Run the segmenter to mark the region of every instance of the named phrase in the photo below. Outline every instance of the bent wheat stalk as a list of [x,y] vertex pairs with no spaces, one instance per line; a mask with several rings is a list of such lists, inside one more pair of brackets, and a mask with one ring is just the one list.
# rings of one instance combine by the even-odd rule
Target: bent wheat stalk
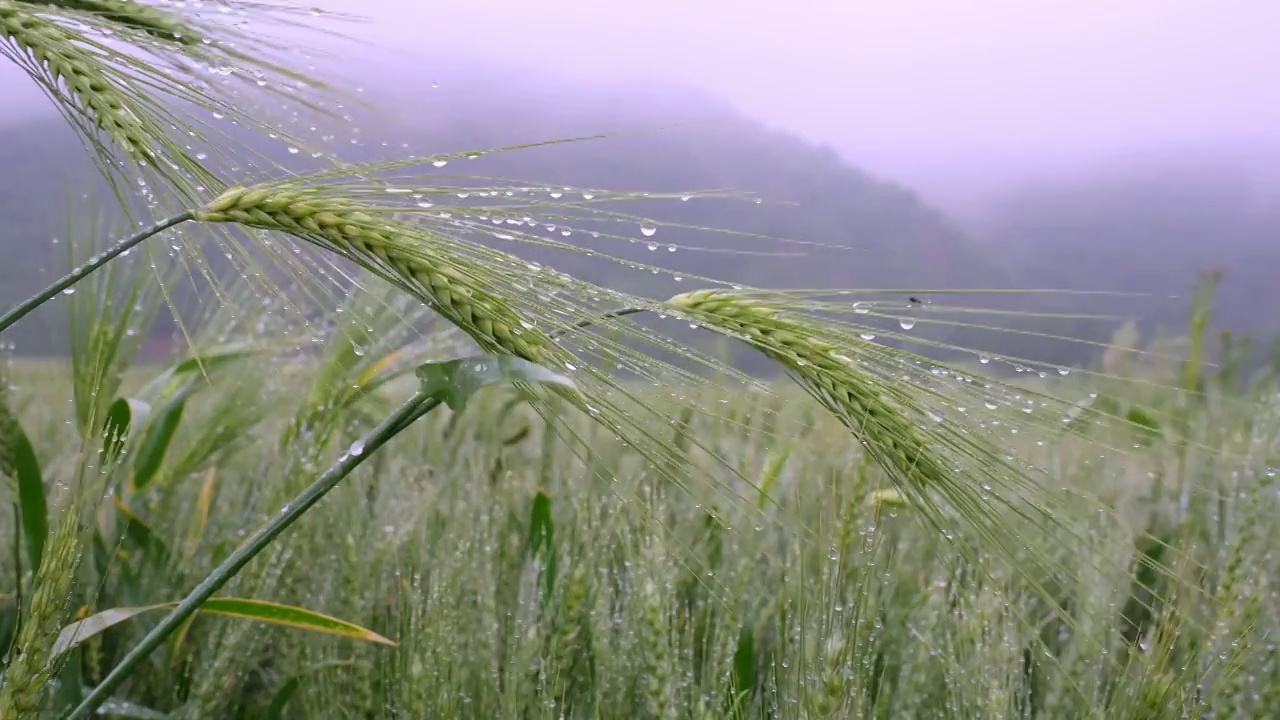
[[83,720],[91,716],[120,684],[136,671],[152,652],[157,648],[209,599],[254,558],[292,525],[362,463],[413,421],[440,405],[440,400],[420,391],[378,425],[359,443],[360,451],[344,453],[337,461],[263,526],[204,579],[137,644],[64,720]]

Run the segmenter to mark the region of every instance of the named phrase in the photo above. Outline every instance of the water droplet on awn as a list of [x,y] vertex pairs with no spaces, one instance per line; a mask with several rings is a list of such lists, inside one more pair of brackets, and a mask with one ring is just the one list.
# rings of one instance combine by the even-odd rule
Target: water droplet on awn
[[640,228],[642,234],[646,237],[651,237],[655,235],[657,231],[657,228],[653,226],[649,226],[645,225]]

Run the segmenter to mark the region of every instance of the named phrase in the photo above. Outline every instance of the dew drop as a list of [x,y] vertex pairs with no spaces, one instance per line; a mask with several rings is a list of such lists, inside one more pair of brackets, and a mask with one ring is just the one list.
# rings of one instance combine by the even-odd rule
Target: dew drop
[[859,337],[864,340],[870,341],[875,339],[875,334],[868,332],[860,333]]
[[900,327],[904,330],[911,330],[916,324],[916,320],[911,318],[900,318],[899,323]]
[[655,235],[657,231],[657,228],[653,226],[647,226],[647,225],[640,228],[642,234],[646,237],[651,237]]
[[869,302],[864,301],[853,302],[852,307],[855,313],[860,314],[868,314],[871,308]]
[[76,289],[73,287],[68,287],[62,291],[62,294],[67,295],[71,295],[75,293]]
[[287,148],[287,149],[290,154],[297,154],[300,152],[299,148],[291,146]]
[[432,165],[437,168],[441,168],[447,165],[448,161],[444,159],[433,161]]
[[987,364],[991,361],[991,357],[987,355],[983,354],[979,356],[979,362],[983,364]]

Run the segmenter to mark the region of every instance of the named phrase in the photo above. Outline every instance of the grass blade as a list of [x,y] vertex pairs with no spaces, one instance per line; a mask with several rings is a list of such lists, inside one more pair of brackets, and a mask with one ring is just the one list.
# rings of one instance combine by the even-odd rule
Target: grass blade
[[[303,608],[253,599],[227,598],[211,598],[200,608],[200,612],[292,627],[390,646],[397,644],[383,636],[352,623]],[[172,602],[147,606],[106,610],[66,626],[59,634],[53,648],[53,655],[58,656],[73,649],[90,638],[147,612],[174,609],[179,603]]]
[[15,421],[10,429],[14,471],[17,477],[20,514],[30,564],[33,572],[39,567],[48,532],[48,508],[40,465],[30,442],[22,428]]

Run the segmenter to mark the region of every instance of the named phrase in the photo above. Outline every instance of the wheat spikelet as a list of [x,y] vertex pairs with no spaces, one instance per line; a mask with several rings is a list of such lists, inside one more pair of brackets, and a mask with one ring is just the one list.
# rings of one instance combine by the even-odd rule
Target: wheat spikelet
[[0,0],[0,35],[26,54],[49,75],[48,79],[55,86],[62,84],[79,104],[79,109],[118,146],[136,157],[147,158],[155,155],[153,144],[130,99],[110,78],[99,56],[76,43],[72,34],[55,23],[25,8],[24,4]]
[[675,296],[663,304],[709,327],[742,339],[784,366],[849,429],[874,457],[920,491],[943,479],[949,474],[942,459],[930,447],[907,407],[887,399],[882,389],[884,381],[856,368],[837,346],[817,338],[802,325],[780,315],[779,311],[763,302],[720,290],[701,290]]
[[134,0],[26,0],[27,2],[59,9],[75,10],[92,14],[112,22],[141,31],[158,38],[179,42],[185,45],[197,45],[201,43],[201,36],[176,17],[170,14]]
[[541,362],[554,346],[545,334],[525,321],[509,303],[482,288],[473,264],[412,227],[378,214],[378,209],[347,200],[323,196],[313,190],[286,186],[273,188],[231,188],[193,216],[203,222],[234,223],[253,228],[282,231],[344,255],[421,299],[473,338],[485,352],[514,355],[533,362]]
[[672,717],[676,715],[672,694],[672,667],[674,663],[670,646],[669,619],[666,598],[662,595],[659,584],[666,559],[660,556],[656,538],[645,551],[647,575],[641,580],[634,600],[637,606],[634,612],[638,615],[635,621],[639,628],[637,635],[641,673],[639,679],[640,698],[649,717],[663,719]]
[[65,619],[67,601],[76,570],[80,524],[74,511],[67,511],[55,534],[46,545],[39,569],[35,576],[35,591],[15,645],[15,656],[6,671],[0,691],[0,720],[19,720],[37,716],[43,694],[56,670],[55,661],[50,652]]

